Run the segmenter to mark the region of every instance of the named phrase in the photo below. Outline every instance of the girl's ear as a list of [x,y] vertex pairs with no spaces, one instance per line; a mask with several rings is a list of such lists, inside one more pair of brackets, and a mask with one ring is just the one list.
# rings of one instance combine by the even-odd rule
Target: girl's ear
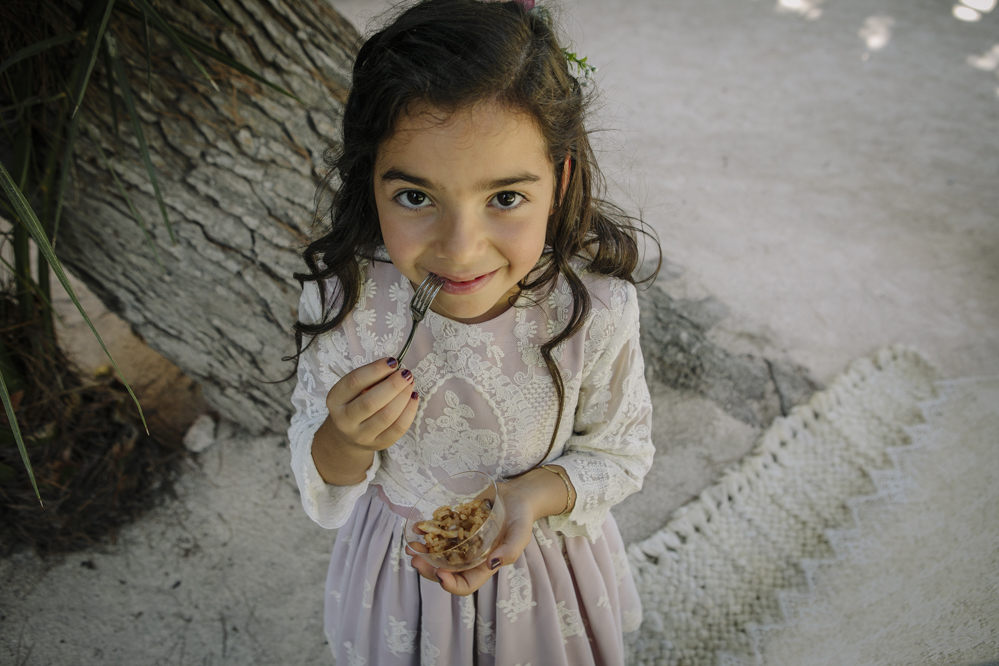
[[567,191],[571,175],[572,162],[571,157],[568,151],[564,160],[560,186],[559,204],[563,201]]

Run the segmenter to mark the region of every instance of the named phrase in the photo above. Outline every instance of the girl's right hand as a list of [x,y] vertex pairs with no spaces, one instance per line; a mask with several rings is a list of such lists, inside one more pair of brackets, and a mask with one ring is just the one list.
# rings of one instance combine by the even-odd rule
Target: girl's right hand
[[420,398],[413,388],[413,377],[411,371],[399,368],[395,358],[387,358],[357,368],[339,380],[328,393],[326,401],[330,416],[324,425],[325,435],[332,438],[337,444],[350,446],[373,452],[389,448],[405,434],[415,417]]

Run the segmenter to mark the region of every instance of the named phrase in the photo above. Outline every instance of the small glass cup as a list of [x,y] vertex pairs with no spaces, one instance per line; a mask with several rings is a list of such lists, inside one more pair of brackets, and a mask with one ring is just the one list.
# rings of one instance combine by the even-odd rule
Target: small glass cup
[[[472,471],[453,475],[438,483],[424,494],[412,509],[406,521],[406,539],[413,551],[435,567],[448,571],[458,572],[473,568],[482,563],[499,543],[505,523],[505,510],[495,482],[490,476],[482,472]],[[434,511],[443,506],[455,508],[470,501],[488,499],[492,507],[483,524],[464,540],[439,553],[419,552],[426,549],[425,533],[415,525],[423,520],[432,520]],[[416,543],[423,548],[412,547]]]

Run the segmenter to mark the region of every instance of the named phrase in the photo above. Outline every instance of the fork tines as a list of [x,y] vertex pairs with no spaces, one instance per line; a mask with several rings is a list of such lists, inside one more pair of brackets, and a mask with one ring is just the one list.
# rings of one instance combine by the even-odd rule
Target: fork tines
[[411,308],[419,311],[420,316],[422,317],[443,285],[444,279],[434,274],[430,274],[420,285],[411,301]]

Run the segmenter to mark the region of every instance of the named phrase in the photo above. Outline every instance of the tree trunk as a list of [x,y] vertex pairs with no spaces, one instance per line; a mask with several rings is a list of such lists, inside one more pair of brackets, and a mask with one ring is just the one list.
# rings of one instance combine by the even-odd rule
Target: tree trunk
[[[322,0],[217,0],[235,27],[227,27],[200,2],[161,3],[161,10],[173,21],[302,99],[304,105],[201,57],[221,89],[219,93],[155,31],[150,30],[154,56],[149,83],[139,22],[115,24],[145,134],[176,239],[172,244],[118,94],[120,145],[115,139],[106,73],[97,68],[88,98],[76,156],[74,178],[56,245],[59,257],[148,343],[202,385],[204,396],[221,414],[255,432],[286,428],[292,382],[267,383],[287,376],[294,367],[281,359],[295,351],[291,326],[296,319],[300,287],[291,274],[304,268],[300,253],[314,221],[317,186],[324,172],[323,153],[336,137],[358,35],[352,25]],[[162,269],[99,157],[92,136],[98,136],[155,242]]]

